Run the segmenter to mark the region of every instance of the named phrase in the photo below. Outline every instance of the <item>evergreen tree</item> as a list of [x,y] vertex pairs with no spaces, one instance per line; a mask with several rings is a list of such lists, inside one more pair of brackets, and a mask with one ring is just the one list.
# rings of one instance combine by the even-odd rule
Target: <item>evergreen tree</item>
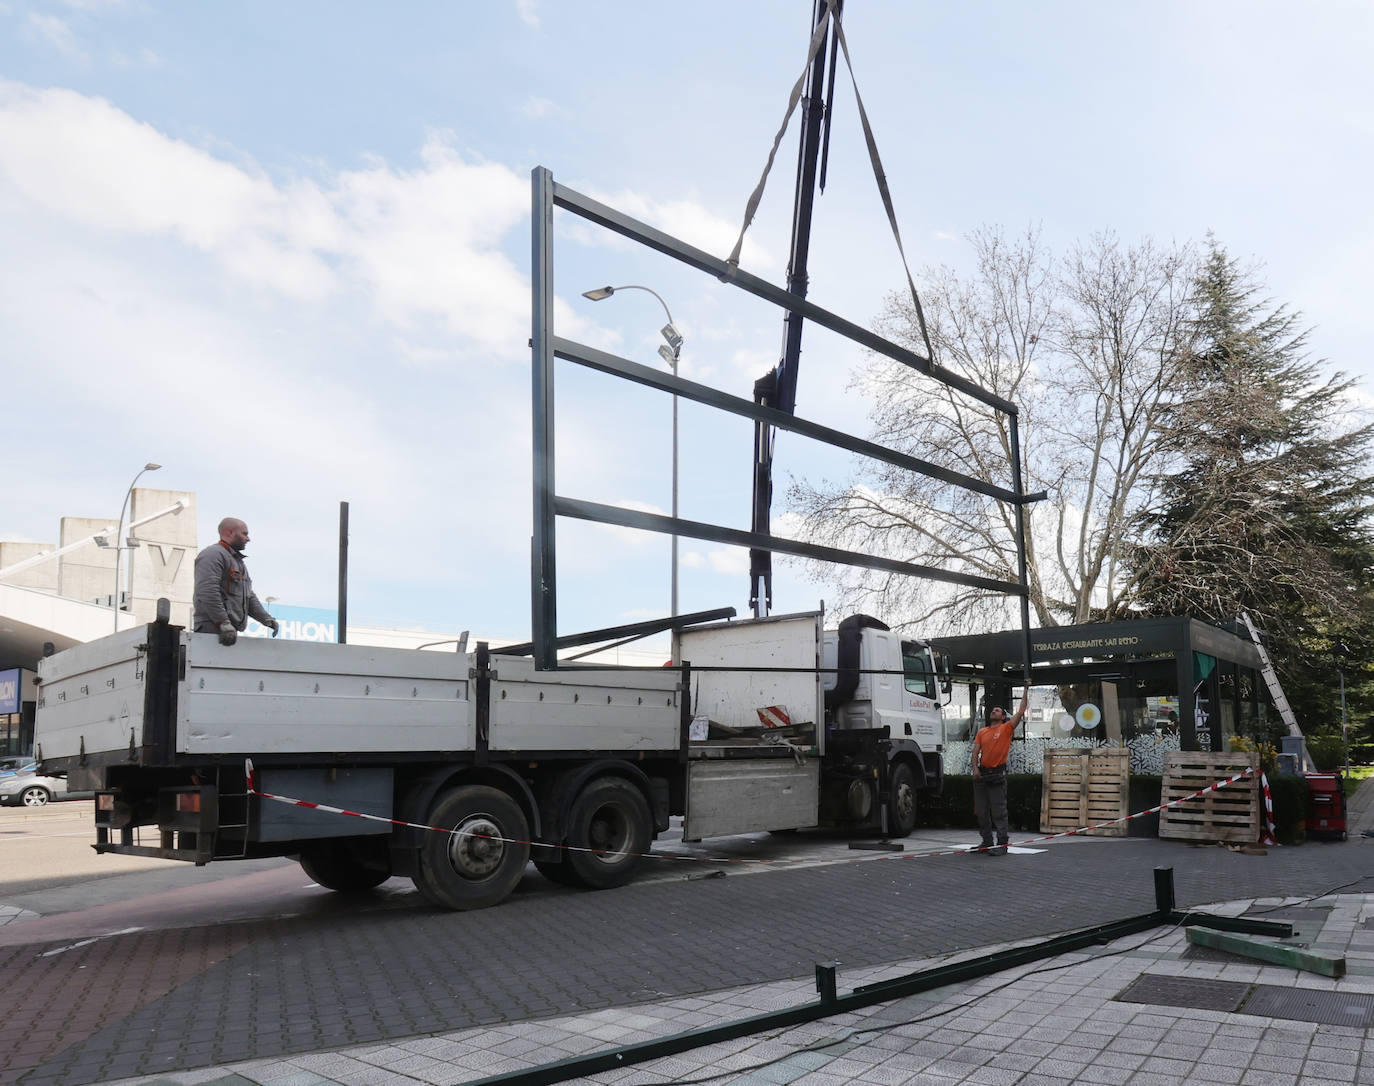
[[[1247,610],[1267,634],[1280,678],[1304,729],[1339,727],[1336,664],[1344,664],[1354,723],[1369,725],[1369,647],[1374,647],[1374,538],[1371,528],[1374,488],[1369,462],[1374,426],[1355,417],[1352,380],[1311,358],[1299,316],[1262,298],[1256,282],[1213,240],[1195,282],[1197,308],[1181,373],[1183,382],[1164,429],[1170,471],[1159,479],[1158,501],[1143,515],[1145,543],[1135,551],[1139,601],[1155,614],[1186,614],[1224,622]],[[1351,651],[1342,661],[1334,653],[1341,642]]]

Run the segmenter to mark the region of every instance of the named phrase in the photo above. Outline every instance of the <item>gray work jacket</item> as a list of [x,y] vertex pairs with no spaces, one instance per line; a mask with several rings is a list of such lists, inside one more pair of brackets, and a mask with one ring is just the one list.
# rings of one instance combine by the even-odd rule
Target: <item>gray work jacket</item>
[[268,622],[271,616],[255,595],[243,557],[222,542],[218,541],[199,552],[195,560],[195,584],[193,602],[193,629],[197,632],[217,632],[226,620],[238,631],[244,630],[249,616],[262,623]]

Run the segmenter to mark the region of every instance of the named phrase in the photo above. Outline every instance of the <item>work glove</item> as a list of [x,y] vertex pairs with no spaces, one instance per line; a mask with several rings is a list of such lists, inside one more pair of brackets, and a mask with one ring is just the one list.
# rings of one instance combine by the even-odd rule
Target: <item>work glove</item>
[[236,629],[231,622],[226,621],[220,624],[218,638],[222,645],[230,646],[235,644],[238,636]]
[[272,637],[275,638],[279,635],[280,624],[275,618],[269,617],[266,624],[272,631]]

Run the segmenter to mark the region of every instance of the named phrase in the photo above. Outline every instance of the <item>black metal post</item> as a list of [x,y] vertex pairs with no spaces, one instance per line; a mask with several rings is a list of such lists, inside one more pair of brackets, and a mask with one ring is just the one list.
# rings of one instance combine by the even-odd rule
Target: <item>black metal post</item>
[[833,961],[815,963],[815,969],[817,989],[821,1004],[833,1004],[837,998],[837,980],[836,975],[837,963]]
[[474,761],[476,765],[486,765],[489,753],[491,686],[492,673],[489,643],[480,640],[477,644],[475,666],[471,674],[474,685],[475,709],[475,738]]
[[[1032,649],[1030,635],[1030,613],[1026,550],[1025,503],[1018,499],[1015,508],[1017,543],[1018,581],[1021,587],[1021,618],[1024,686],[1028,697],[1031,683]],[[1013,489],[1020,498],[1024,497],[1024,483],[1022,475],[1019,442],[1019,419],[1014,410],[1008,414]]]
[[1155,867],[1154,872],[1155,893],[1157,909],[1162,914],[1172,913],[1175,909],[1175,899],[1173,879],[1173,869],[1169,867]]
[[347,587],[349,528],[349,503],[341,500],[339,520],[338,597],[337,611],[338,643],[343,644],[347,642]]
[[[801,141],[799,147],[787,289],[795,298],[804,300],[807,294],[809,245],[823,122],[825,118],[826,45],[822,43],[813,59],[802,102],[803,116]],[[789,415],[794,413],[803,324],[803,314],[791,310],[786,315],[782,358],[776,367],[755,384],[755,402],[780,410]],[[771,531],[772,468],[775,430],[761,420],[756,423],[754,448],[752,532],[768,535]],[[771,612],[772,556],[769,550],[750,548],[750,604],[755,618]],[[829,16],[828,0],[815,0],[811,32]]]
[[532,173],[532,397],[533,523],[531,589],[533,656],[537,670],[551,670],[557,667],[556,643],[555,496],[554,363],[553,343],[554,309],[553,268],[553,179],[548,169],[537,166]]

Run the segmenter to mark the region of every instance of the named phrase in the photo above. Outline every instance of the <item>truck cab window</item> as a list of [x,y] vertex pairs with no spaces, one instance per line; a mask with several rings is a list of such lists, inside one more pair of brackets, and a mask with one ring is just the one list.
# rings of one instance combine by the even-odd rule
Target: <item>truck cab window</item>
[[905,687],[910,692],[933,699],[937,698],[935,678],[929,654],[925,649],[913,643],[908,642],[902,644],[902,653]]

